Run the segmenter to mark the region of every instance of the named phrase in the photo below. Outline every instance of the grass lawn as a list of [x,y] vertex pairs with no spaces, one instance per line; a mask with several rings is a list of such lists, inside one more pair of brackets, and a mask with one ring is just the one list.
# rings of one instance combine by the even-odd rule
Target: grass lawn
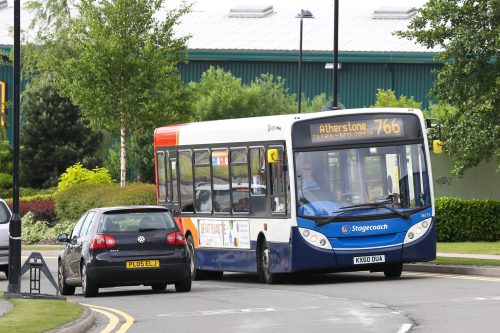
[[22,250],[31,251],[37,251],[56,250],[62,250],[64,247],[64,245],[22,245]]
[[500,266],[500,260],[482,259],[469,258],[447,257],[437,257],[437,259],[429,263],[431,264],[448,265],[456,265],[477,266]]
[[[52,330],[77,319],[81,316],[83,309],[77,304],[65,301],[53,300],[17,299],[8,299],[13,305],[12,309],[0,318],[0,333],[8,333],[12,332],[21,333],[31,333],[46,332]],[[3,292],[0,292],[0,297],[3,297]]]
[[460,242],[456,243],[444,242],[437,242],[437,251],[440,252],[454,253],[477,254],[489,254],[500,255],[500,242]]

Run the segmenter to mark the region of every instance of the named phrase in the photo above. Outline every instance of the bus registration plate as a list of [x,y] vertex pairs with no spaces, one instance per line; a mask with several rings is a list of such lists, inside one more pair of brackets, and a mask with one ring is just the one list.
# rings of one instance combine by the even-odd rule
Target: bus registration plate
[[353,257],[354,264],[366,264],[377,263],[381,263],[385,262],[385,255],[376,255],[372,256]]

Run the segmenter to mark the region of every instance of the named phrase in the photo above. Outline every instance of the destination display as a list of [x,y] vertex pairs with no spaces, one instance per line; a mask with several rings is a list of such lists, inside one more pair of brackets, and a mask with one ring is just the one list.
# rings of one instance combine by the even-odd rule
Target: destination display
[[400,137],[404,136],[403,125],[403,120],[399,117],[379,117],[381,118],[376,118],[357,120],[347,120],[338,121],[326,120],[323,122],[310,124],[309,127],[311,136],[310,138],[312,143],[338,142],[345,140],[360,139],[381,138]]

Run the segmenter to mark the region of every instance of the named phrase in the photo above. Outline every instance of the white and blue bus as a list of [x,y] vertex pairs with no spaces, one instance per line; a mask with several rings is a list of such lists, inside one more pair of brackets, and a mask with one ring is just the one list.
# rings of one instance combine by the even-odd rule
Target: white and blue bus
[[381,109],[371,108],[190,123],[155,129],[154,141],[158,204],[168,207],[182,223],[191,254],[193,278],[221,278],[224,271],[258,273],[264,283],[274,283],[285,273],[301,271],[355,271],[366,270],[382,272],[389,278],[400,277],[404,263],[434,260],[436,253],[436,240],[433,193],[429,152],[424,118],[418,109]]

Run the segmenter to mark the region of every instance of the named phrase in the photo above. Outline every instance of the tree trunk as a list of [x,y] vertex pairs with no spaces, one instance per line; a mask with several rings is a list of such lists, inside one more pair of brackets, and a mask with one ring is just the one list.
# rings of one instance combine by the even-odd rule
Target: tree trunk
[[126,129],[123,124],[124,123],[123,118],[123,114],[121,118],[121,121],[122,125],[120,131],[120,182],[120,186],[124,188],[126,181]]

